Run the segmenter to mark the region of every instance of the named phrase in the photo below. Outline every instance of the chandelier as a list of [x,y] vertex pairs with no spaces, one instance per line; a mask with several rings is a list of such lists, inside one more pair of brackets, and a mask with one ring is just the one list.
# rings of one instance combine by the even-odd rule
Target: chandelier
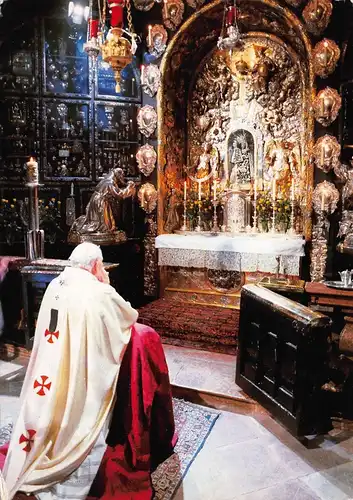
[[[113,70],[116,84],[115,90],[118,94],[121,90],[120,84],[121,78],[121,72],[127,65],[131,63],[137,47],[137,36],[134,32],[132,21],[130,0],[97,0],[98,13],[98,17],[93,15],[93,5],[90,6],[90,16],[88,20],[87,41],[84,45],[84,49],[88,56],[95,62],[99,54],[101,53],[103,61],[109,64]],[[124,10],[125,6],[127,11],[128,30],[123,28],[124,16]],[[107,6],[110,14],[110,28],[107,24]]]
[[238,46],[241,42],[242,36],[237,23],[238,11],[236,5],[236,0],[234,0],[234,4],[232,5],[225,6],[221,33],[217,43],[218,48],[222,50],[231,50]]

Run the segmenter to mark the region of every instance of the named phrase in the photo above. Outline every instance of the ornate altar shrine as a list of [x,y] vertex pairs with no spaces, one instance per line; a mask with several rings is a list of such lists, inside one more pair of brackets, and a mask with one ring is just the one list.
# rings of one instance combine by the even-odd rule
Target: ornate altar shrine
[[184,24],[168,47],[161,66],[162,79],[159,91],[158,158],[159,189],[158,236],[156,243],[162,274],[162,291],[183,291],[190,297],[195,292],[195,301],[237,306],[240,287],[246,282],[259,280],[264,273],[299,277],[305,241],[311,237],[311,205],[313,178],[313,165],[309,160],[313,129],[313,116],[309,113],[313,83],[312,63],[309,57],[310,42],[302,27],[287,10],[269,0],[241,4],[239,10],[229,6],[226,13],[227,39],[222,30],[219,36],[223,13],[223,3],[216,1],[202,8]]

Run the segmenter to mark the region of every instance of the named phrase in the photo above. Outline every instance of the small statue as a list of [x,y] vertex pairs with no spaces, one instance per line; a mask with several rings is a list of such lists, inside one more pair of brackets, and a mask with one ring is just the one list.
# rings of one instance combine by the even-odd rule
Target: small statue
[[116,221],[121,219],[120,201],[135,195],[135,183],[131,181],[125,184],[123,170],[119,168],[115,168],[110,172],[100,181],[91,197],[86,209],[86,213],[78,218],[71,227],[68,239],[70,243],[75,243],[83,241],[89,241],[101,244],[110,244],[116,242],[125,240],[126,236],[123,231],[118,229]]
[[254,167],[253,162],[253,153],[249,144],[248,140],[244,132],[239,134],[234,138],[231,150],[231,158],[230,156],[231,170],[229,180],[231,186],[235,186],[247,184],[251,182]]
[[203,144],[203,151],[199,158],[199,162],[196,171],[196,179],[202,181],[206,181],[212,176],[216,177],[218,168],[218,153],[216,148],[212,148],[211,144],[207,142]]
[[178,212],[179,198],[177,192],[173,189],[172,189],[168,204],[168,209],[167,218],[164,227],[165,231],[171,233],[175,230],[180,228],[180,218]]

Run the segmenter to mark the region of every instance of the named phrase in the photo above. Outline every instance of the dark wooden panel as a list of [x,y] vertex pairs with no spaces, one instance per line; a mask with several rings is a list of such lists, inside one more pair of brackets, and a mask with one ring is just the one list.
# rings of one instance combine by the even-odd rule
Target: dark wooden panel
[[311,311],[307,308],[266,289],[253,285],[248,285],[242,288],[241,301],[238,357],[237,364],[236,383],[255,399],[266,407],[290,428],[293,433],[298,436],[330,429],[331,424],[324,405],[324,392],[320,389],[327,380],[329,340],[331,329],[331,320],[325,316]]

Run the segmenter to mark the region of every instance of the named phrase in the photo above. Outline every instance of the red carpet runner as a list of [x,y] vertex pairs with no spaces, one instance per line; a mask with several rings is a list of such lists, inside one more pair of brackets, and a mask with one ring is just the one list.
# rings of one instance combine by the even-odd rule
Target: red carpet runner
[[218,307],[198,305],[180,302],[174,299],[168,298],[162,298],[150,303],[139,310],[139,322],[152,327],[159,333],[164,343],[207,350],[224,353],[235,354],[236,352],[239,317],[239,311],[235,310]]

